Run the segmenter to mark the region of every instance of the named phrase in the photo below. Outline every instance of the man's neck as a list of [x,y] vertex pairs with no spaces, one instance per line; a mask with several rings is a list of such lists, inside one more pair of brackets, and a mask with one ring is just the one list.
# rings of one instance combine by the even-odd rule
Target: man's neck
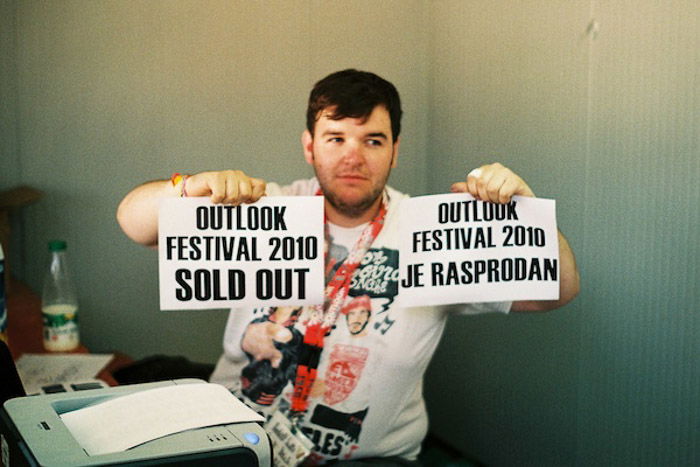
[[337,210],[325,199],[325,211],[327,219],[330,222],[341,227],[351,228],[371,221],[378,214],[382,201],[381,195],[371,206],[358,216],[349,216]]

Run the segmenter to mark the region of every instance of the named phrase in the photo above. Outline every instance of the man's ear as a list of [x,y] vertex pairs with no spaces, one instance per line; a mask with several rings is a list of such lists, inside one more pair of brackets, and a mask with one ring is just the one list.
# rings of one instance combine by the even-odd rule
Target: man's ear
[[301,142],[304,154],[305,159],[308,164],[313,165],[313,159],[314,161],[313,152],[313,138],[311,134],[308,130],[304,130],[301,136]]
[[397,165],[398,156],[399,154],[400,138],[397,138],[396,142],[394,144],[393,143],[391,168],[395,168]]

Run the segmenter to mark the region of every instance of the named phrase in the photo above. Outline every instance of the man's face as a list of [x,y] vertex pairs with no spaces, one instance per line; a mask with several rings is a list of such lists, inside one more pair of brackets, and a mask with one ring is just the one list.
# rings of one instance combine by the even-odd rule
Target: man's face
[[362,332],[368,324],[370,313],[367,309],[358,307],[353,309],[348,312],[346,317],[348,329],[352,335],[356,335]]
[[377,206],[391,170],[396,164],[399,143],[393,141],[389,112],[382,106],[376,106],[366,120],[353,118],[347,118],[336,120],[329,118],[333,109],[327,109],[322,112],[315,125],[313,137],[306,130],[302,138],[306,161],[313,166],[327,202],[338,213],[346,218],[357,219]]

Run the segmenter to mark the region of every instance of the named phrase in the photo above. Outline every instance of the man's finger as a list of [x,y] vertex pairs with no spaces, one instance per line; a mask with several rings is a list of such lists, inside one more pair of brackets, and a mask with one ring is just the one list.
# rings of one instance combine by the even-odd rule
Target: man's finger
[[515,191],[518,186],[518,181],[511,178],[504,183],[499,193],[499,203],[506,203],[510,201]]
[[251,202],[255,202],[259,200],[265,193],[266,187],[266,182],[260,179],[252,178],[251,181],[252,189]]
[[484,168],[480,167],[475,169],[468,173],[467,178],[466,184],[467,192],[473,196],[478,199],[480,198],[479,187],[480,182],[483,175],[483,169]]
[[208,183],[211,193],[210,200],[214,203],[219,203],[223,201],[226,197],[226,185],[225,178],[219,174],[213,174],[209,179],[209,183]]
[[507,181],[505,177],[501,175],[494,175],[490,181],[487,191],[489,196],[488,201],[495,203],[498,203],[500,200],[502,190]]
[[243,178],[239,179],[238,186],[238,203],[249,203],[251,200],[253,190],[251,184],[251,180],[247,176]]
[[462,193],[467,192],[467,183],[465,182],[458,182],[452,184],[450,190],[451,188],[451,192],[456,193]]
[[491,171],[484,171],[478,178],[474,177],[476,184],[477,191],[479,199],[485,201],[490,201],[489,188],[493,174]]
[[239,198],[239,178],[234,174],[226,176],[225,180],[226,186],[226,194],[223,202],[230,204],[236,205],[240,204]]
[[475,168],[477,169],[473,169],[467,176],[467,178],[472,177],[474,177],[478,179],[482,174],[483,172],[482,168]]

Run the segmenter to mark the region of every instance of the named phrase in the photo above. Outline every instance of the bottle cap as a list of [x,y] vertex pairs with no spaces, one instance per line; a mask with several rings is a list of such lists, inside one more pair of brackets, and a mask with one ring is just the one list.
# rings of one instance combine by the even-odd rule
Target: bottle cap
[[49,250],[53,252],[58,251],[62,251],[66,249],[67,245],[65,241],[61,240],[56,240],[48,242]]

